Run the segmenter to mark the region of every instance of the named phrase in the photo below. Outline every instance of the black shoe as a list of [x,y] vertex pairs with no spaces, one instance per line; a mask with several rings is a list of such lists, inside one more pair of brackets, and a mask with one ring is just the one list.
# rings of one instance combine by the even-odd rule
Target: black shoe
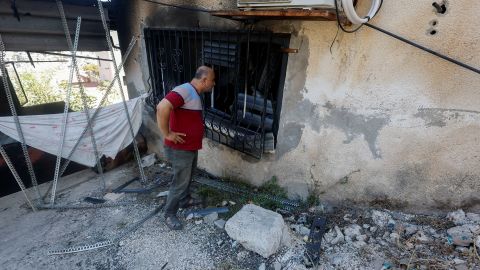
[[165,224],[172,230],[182,230],[183,228],[183,226],[179,219],[175,216],[166,216],[165,219]]

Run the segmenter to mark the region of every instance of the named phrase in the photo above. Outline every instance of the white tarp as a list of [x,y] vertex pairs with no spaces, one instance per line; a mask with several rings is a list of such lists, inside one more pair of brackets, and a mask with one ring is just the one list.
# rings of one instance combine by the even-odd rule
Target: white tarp
[[[114,158],[119,151],[123,149],[131,143],[133,139],[130,133],[125,111],[122,103],[118,103],[102,108],[93,122],[93,129],[100,158],[103,154],[108,157]],[[54,155],[58,155],[58,148],[60,144],[61,136],[63,113],[58,114],[41,115],[23,116],[19,116],[19,119],[25,139],[27,145],[36,148]],[[68,115],[66,131],[62,153],[62,157],[67,158],[87,124],[87,120],[84,112],[70,112]],[[76,162],[87,166],[92,167],[96,164],[94,151],[89,131],[82,138],[78,147],[70,159]],[[127,101],[127,105],[130,115],[134,133],[136,135],[142,122],[143,101],[142,97]],[[20,142],[13,117],[0,117],[0,132]],[[90,117],[95,112],[93,108],[90,112]]]

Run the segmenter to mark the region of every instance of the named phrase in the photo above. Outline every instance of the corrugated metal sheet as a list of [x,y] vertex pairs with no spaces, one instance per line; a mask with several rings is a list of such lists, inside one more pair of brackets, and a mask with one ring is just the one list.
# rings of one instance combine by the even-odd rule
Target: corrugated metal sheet
[[[69,51],[59,14],[55,1],[21,0],[12,1],[10,0],[0,0],[0,30],[7,50],[14,51]],[[76,18],[81,15],[82,21],[78,49],[84,51],[101,51],[108,50],[98,8],[92,5],[85,6],[86,2],[80,4],[72,3],[71,0],[69,4],[64,3],[64,7],[68,23],[72,37],[75,32]],[[16,13],[12,5],[15,1]],[[108,13],[105,8],[105,12],[108,19]]]

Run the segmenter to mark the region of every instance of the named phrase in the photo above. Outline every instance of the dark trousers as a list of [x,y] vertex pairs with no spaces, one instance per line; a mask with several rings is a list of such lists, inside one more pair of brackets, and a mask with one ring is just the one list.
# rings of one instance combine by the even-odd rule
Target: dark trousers
[[176,215],[177,211],[178,211],[180,202],[189,198],[190,192],[189,190],[193,175],[197,165],[198,151],[189,151],[173,149],[169,147],[165,147],[165,152],[168,160],[172,163],[173,175],[173,180],[169,190],[165,207],[165,215],[168,216]]

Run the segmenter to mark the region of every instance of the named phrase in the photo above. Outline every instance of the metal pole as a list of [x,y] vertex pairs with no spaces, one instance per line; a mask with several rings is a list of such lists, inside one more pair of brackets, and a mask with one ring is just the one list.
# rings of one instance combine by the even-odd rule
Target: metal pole
[[2,38],[0,33],[0,68],[2,72],[2,78],[4,87],[8,101],[12,116],[15,122],[17,131],[19,136],[22,150],[32,182],[32,184],[39,198],[42,198],[38,189],[38,184],[33,167],[31,160],[29,156],[23,132],[21,127],[16,109],[14,105],[6,75],[7,74],[5,65],[4,61],[5,53],[5,46]]
[[17,172],[15,168],[11,162],[9,158],[2,145],[0,145],[0,153],[10,170],[26,199],[28,203],[34,212],[37,210],[29,198],[29,197],[26,192],[26,189],[23,182]]
[[78,17],[76,27],[75,38],[72,50],[72,55],[71,66],[68,83],[62,120],[61,127],[60,143],[58,149],[54,174],[53,186],[52,187],[51,199],[50,201],[52,205],[54,204],[56,191],[57,183],[59,176],[59,171],[61,160],[62,152],[64,144],[65,139],[65,135],[67,127],[68,111],[69,107],[70,95],[72,88],[72,83],[75,67],[74,58],[77,52],[78,42],[81,24],[81,17]]
[[[76,54],[74,50],[74,46],[72,43],[70,34],[65,14],[62,2],[59,0],[56,1],[58,7],[62,22],[67,41],[69,48],[72,53],[72,63],[74,68],[76,72],[77,78],[79,85],[81,96],[87,121],[90,121],[90,115],[86,99],[86,97],[81,80],[80,74],[78,66],[76,59]],[[93,148],[97,165],[103,185],[103,189],[105,191],[106,185],[103,173],[103,169],[101,165],[96,142],[93,130],[93,127],[90,127],[91,134],[90,135]]]
[[[120,79],[121,78],[117,78],[118,85],[119,87],[119,91],[121,95],[127,119],[129,125],[129,129],[132,139],[134,150],[135,158],[136,158],[140,173],[142,183],[145,183],[146,181],[145,175],[141,163],[140,155],[137,144],[135,140],[135,135],[133,129],[129,112],[125,101],[125,97],[123,91],[122,83]],[[102,1],[98,0],[97,2],[103,26],[105,33],[106,40],[109,48],[112,60],[116,63],[113,48],[111,41],[108,27],[106,23],[105,15],[104,13]],[[116,72],[119,70],[115,64],[114,67]]]

